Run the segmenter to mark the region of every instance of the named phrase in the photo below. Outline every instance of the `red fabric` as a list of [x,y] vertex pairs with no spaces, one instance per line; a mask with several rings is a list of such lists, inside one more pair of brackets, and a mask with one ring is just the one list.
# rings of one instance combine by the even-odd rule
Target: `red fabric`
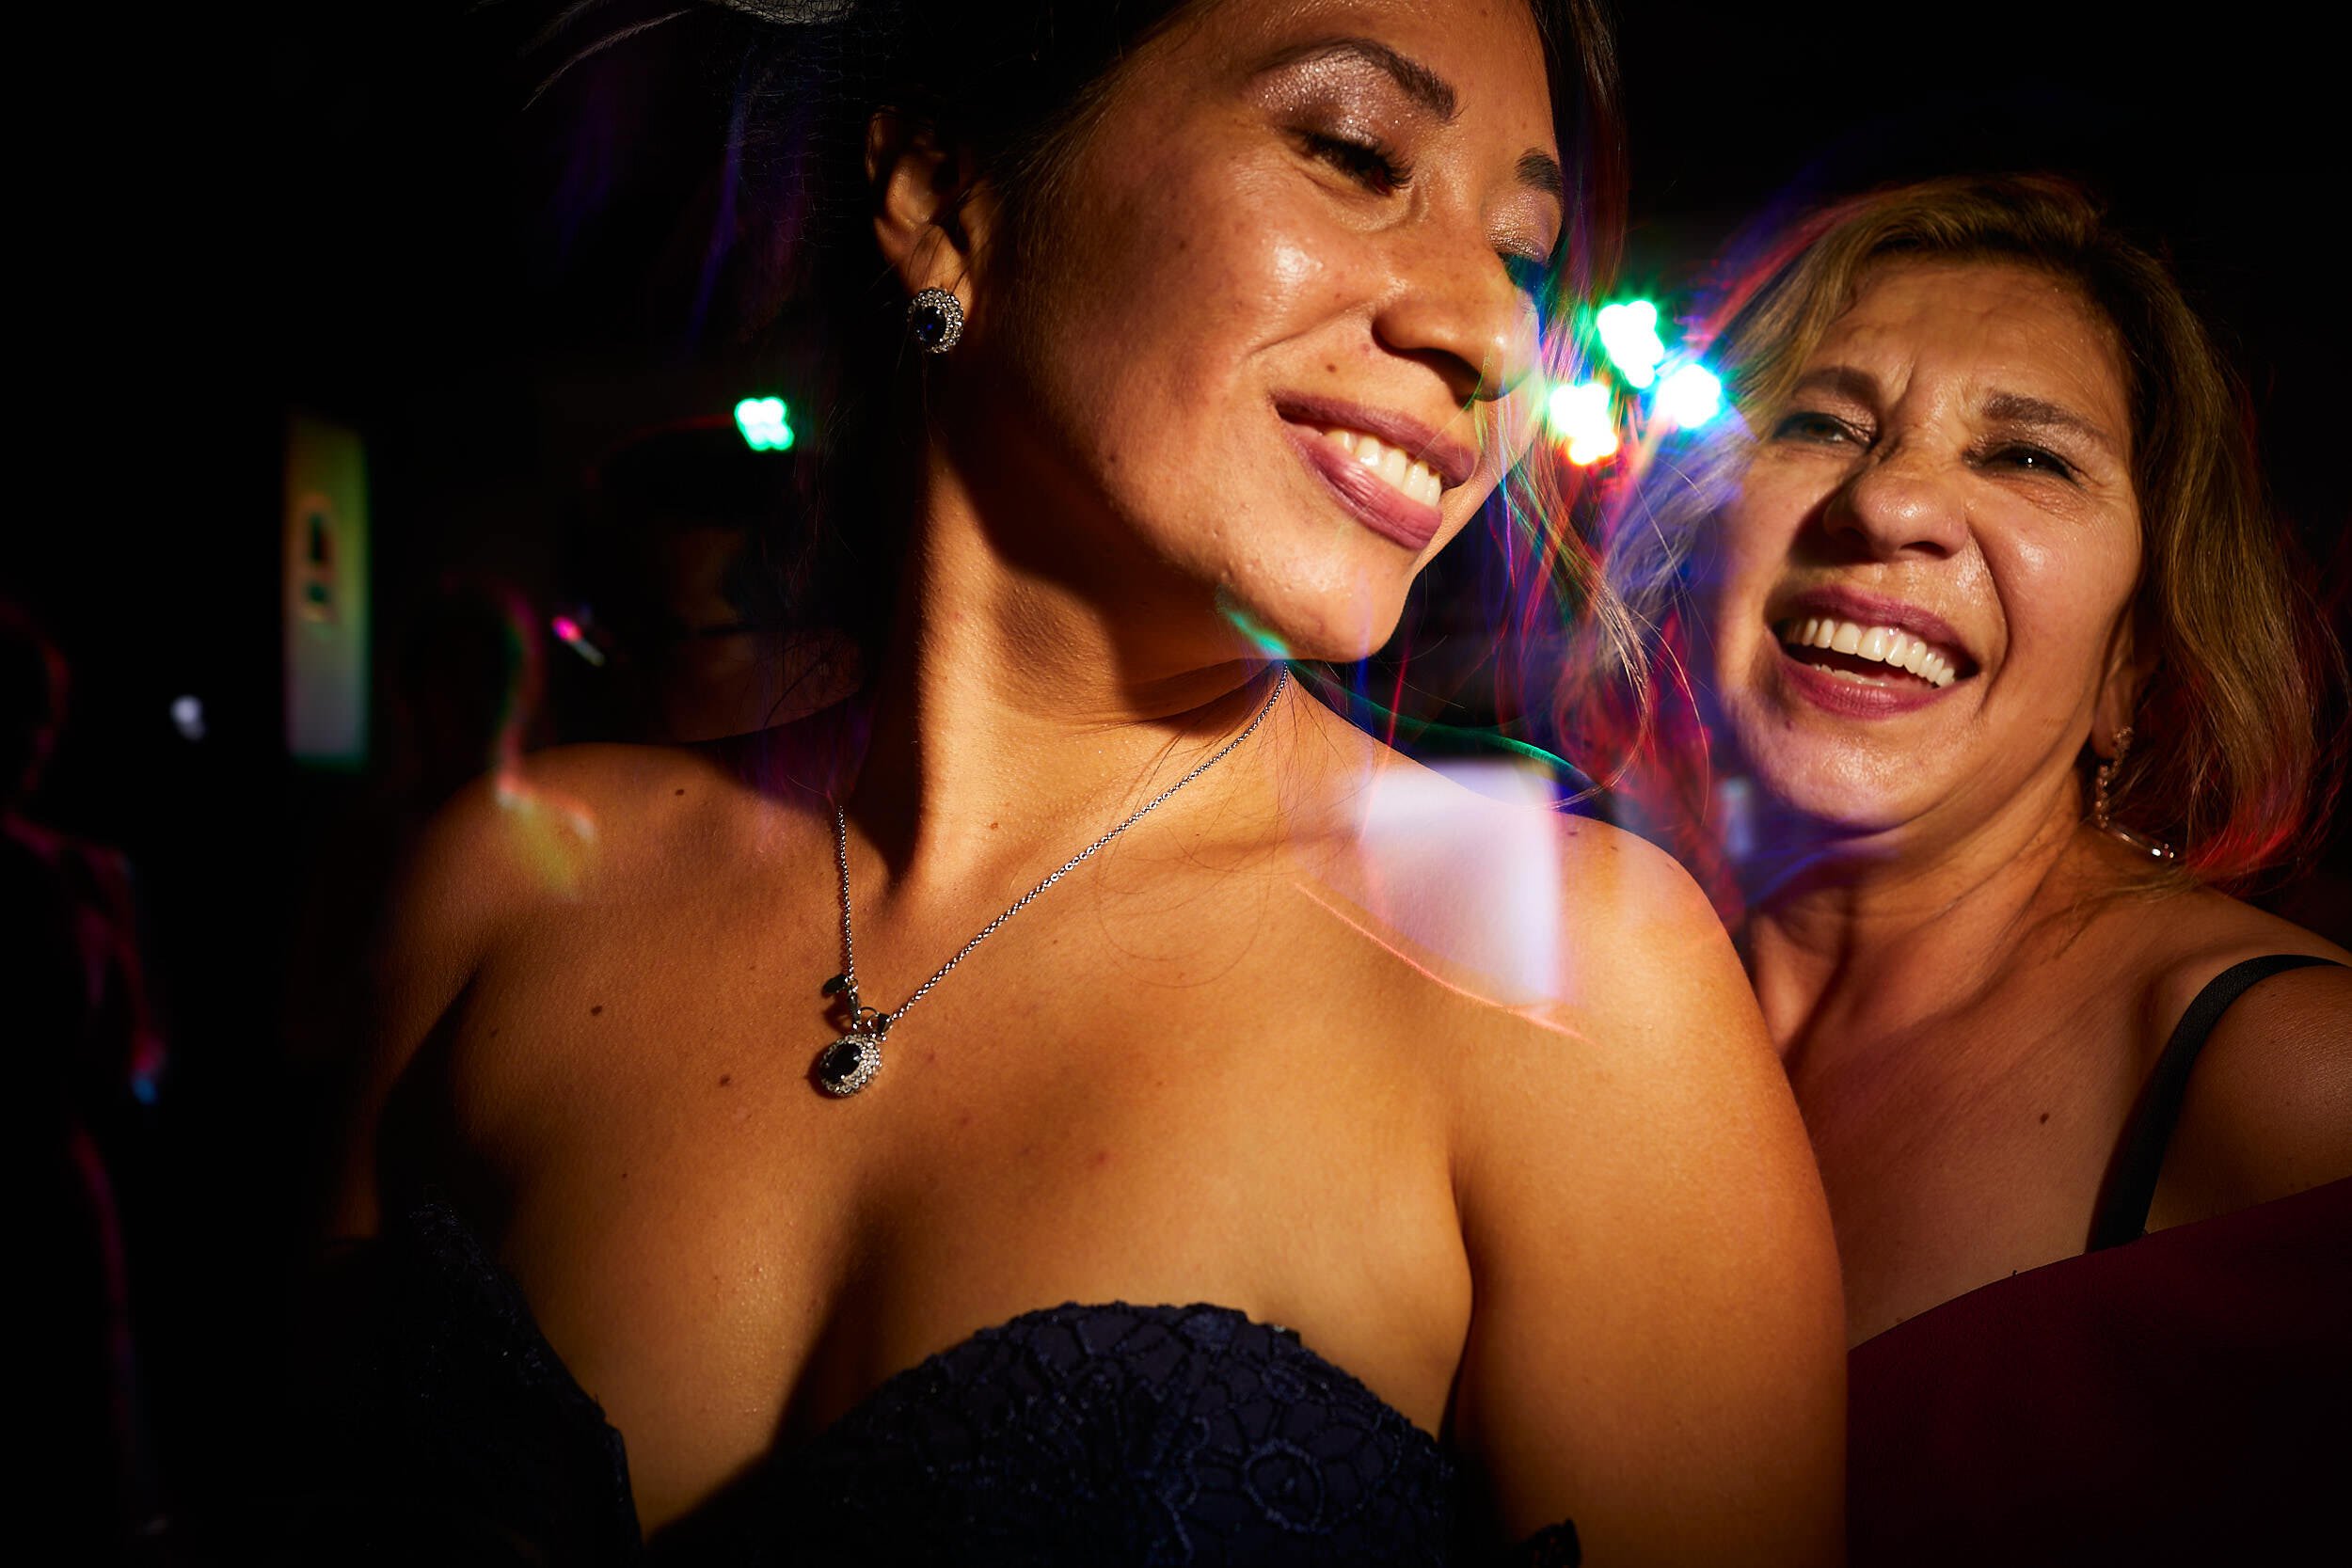
[[2019,1275],[1943,1305],[1857,1347],[1851,1356],[1850,1552],[1851,1564],[2260,1562],[2301,1560],[2316,1542],[2343,1544],[2352,1486],[2352,1180]]

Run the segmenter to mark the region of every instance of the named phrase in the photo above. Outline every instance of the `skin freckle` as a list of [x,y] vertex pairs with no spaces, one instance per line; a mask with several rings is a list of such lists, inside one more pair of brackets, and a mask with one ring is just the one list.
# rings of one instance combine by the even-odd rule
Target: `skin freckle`
[[720,1086],[730,1086],[732,1082],[731,1074],[722,1074],[718,1081]]
[[2050,1113],[2044,1112],[2039,1116],[2039,1123],[2045,1124],[2050,1120]]
[[597,1016],[602,1014],[604,1008],[602,1005],[593,1005],[589,1010],[592,1016]]

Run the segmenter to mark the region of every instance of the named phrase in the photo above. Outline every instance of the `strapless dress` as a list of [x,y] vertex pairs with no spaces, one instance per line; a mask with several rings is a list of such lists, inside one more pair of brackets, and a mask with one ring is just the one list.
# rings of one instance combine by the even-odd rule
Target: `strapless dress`
[[642,1542],[623,1441],[545,1339],[518,1289],[453,1209],[428,1203],[386,1231],[367,1262],[366,1368],[347,1383],[342,1431],[365,1449],[303,1512],[310,1545],[354,1563],[644,1564],[651,1568],[730,1568],[806,1563],[1113,1565],[1575,1563],[1574,1528],[1559,1525],[1507,1553],[1467,1541],[1460,1475],[1438,1442],[1289,1331],[1220,1306],[1066,1305],[1030,1312],[979,1333],[889,1379],[809,1444],[777,1451],[711,1501]]

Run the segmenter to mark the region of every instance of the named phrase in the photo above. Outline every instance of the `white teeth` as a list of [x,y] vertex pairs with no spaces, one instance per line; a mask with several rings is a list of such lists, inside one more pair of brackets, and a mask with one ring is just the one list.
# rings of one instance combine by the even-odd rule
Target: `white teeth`
[[1788,646],[1828,649],[1903,669],[1939,688],[1950,685],[1957,677],[1951,661],[1916,638],[1895,627],[1864,626],[1829,617],[1806,617],[1786,623],[1777,633]]
[[1444,483],[1426,463],[1412,459],[1400,448],[1391,446],[1367,434],[1344,429],[1325,430],[1325,437],[1393,488],[1416,501],[1433,507],[1440,503]]

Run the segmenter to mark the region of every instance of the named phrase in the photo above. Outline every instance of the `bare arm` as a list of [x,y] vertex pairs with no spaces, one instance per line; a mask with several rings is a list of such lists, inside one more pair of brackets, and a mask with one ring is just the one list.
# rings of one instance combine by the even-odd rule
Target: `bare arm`
[[1474,1312],[1454,1406],[1455,1435],[1486,1475],[1503,1528],[1513,1540],[1572,1518],[1592,1563],[1828,1563],[1841,1556],[1844,1390],[1843,1315],[1827,1209],[1793,1101],[1727,939],[1690,879],[1648,847],[1613,833],[1568,863],[1586,913],[1571,924],[1574,1034],[1533,1030],[1474,1050],[1466,1069],[1457,1174],[1473,1273]]
[[328,1227],[330,1236],[372,1236],[378,1227],[379,1131],[387,1102],[425,1040],[459,1000],[496,933],[529,897],[532,834],[547,832],[546,823],[527,820],[514,790],[518,780],[484,780],[465,790],[437,816],[412,852],[385,912],[383,931],[371,964],[371,1023],[363,1059],[358,1063]]

